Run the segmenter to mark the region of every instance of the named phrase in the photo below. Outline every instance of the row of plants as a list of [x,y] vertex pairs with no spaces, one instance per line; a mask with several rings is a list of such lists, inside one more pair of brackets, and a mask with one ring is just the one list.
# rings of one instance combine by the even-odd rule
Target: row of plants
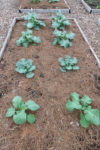
[[[89,127],[90,124],[99,125],[100,125],[99,114],[99,110],[97,109],[91,109],[93,108],[89,105],[92,103],[92,99],[89,96],[85,95],[82,98],[78,93],[75,92],[71,93],[71,99],[73,100],[69,100],[67,99],[66,105],[66,109],[71,112],[73,112],[75,109],[80,111],[80,125],[85,128]],[[23,99],[19,96],[16,96],[12,101],[14,107],[9,108],[6,114],[6,117],[13,117],[13,119],[15,123],[20,125],[25,123],[27,121],[31,124],[35,122],[35,120],[36,120],[34,115],[30,113],[27,113],[27,110],[34,111],[40,109],[40,106],[33,101],[32,100],[28,100],[28,101],[24,103],[22,100]],[[72,40],[74,40],[75,35],[71,30],[68,34],[65,29],[68,27],[66,26],[71,26],[71,24],[61,12],[62,11],[58,11],[56,15],[56,16],[51,15],[52,20],[51,22],[51,26],[54,30],[53,34],[55,37],[53,40],[52,45],[58,45],[65,48],[72,46]],[[34,45],[41,43],[41,38],[36,36],[34,36],[32,28],[33,29],[34,27],[34,30],[40,30],[41,27],[46,27],[46,25],[44,21],[39,20],[37,15],[36,13],[30,14],[32,13],[29,13],[23,17],[26,22],[27,20],[27,23],[24,23],[24,27],[25,25],[27,30],[22,32],[22,36],[16,41],[17,46],[24,46],[26,49],[31,43],[34,47]],[[35,76],[34,75],[33,71],[37,70],[35,65],[33,65],[33,60],[31,59],[26,60],[25,58],[21,58],[21,60],[17,62],[16,63],[16,72],[17,72],[26,76],[26,78],[32,78]],[[72,71],[76,71],[80,69],[81,68],[77,65],[78,63],[78,61],[76,57],[71,58],[68,54],[65,58],[61,57],[58,60],[60,67],[59,69],[63,72]]]
[[90,5],[96,6],[96,9],[100,9],[100,0],[86,0],[86,2]]
[[[43,0],[30,0],[30,3],[39,3]],[[59,0],[46,0],[49,2],[47,3],[53,3],[61,1]]]

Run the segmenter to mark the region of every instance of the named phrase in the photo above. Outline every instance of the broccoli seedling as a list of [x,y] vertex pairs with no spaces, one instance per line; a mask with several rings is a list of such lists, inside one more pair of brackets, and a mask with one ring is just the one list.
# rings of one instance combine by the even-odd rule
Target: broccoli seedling
[[53,45],[57,45],[56,44],[60,45],[60,46],[65,48],[73,46],[72,45],[72,44],[71,40],[73,40],[75,35],[71,30],[67,35],[66,31],[61,31],[55,30],[53,34],[58,38],[54,38],[53,43]]
[[77,58],[76,57],[72,58],[71,57],[67,55],[65,58],[65,59],[61,57],[58,59],[58,63],[59,62],[61,66],[60,69],[62,72],[66,72],[67,70],[71,70],[75,71],[80,69],[80,67],[76,65],[78,62]]
[[71,24],[61,12],[60,9],[58,12],[57,10],[56,17],[52,15],[51,18],[52,16],[52,26],[55,30],[56,29],[64,30],[66,26],[70,26]]
[[66,109],[71,112],[72,112],[76,109],[77,110],[79,110],[80,114],[80,125],[85,128],[87,128],[91,125],[90,124],[98,125],[96,126],[100,125],[100,123],[99,110],[97,109],[91,109],[93,108],[89,105],[92,103],[92,100],[89,96],[85,95],[81,98],[80,99],[80,95],[78,93],[75,92],[71,93],[71,95],[72,101],[68,100],[66,104]]
[[43,0],[30,0],[30,3],[39,3]]
[[38,15],[35,13],[29,13],[23,17],[25,21],[26,19],[28,22],[29,23],[24,23],[25,26],[29,29],[34,28],[35,30],[39,30],[41,26],[42,28],[42,26],[45,27],[46,26],[45,22],[40,20],[38,20]]
[[25,47],[26,49],[28,47],[30,43],[34,43],[31,45],[37,45],[35,44],[41,43],[40,37],[37,37],[33,35],[33,31],[28,29],[24,32],[22,32],[22,36],[19,38],[20,39],[16,41],[17,46],[21,46],[21,45]]
[[16,72],[17,72],[21,74],[23,74],[27,77],[25,78],[31,78],[35,76],[33,75],[35,75],[32,71],[36,70],[36,66],[32,64],[34,62],[30,59],[26,60],[27,59],[23,58],[21,60],[16,63],[16,70],[15,68]]
[[48,3],[52,3],[59,2],[61,0],[48,0]]
[[36,119],[34,115],[30,113],[25,112],[28,110],[32,111],[36,111],[41,108],[40,107],[40,106],[33,101],[32,100],[28,100],[28,101],[24,103],[22,100],[23,99],[19,96],[16,96],[12,101],[12,103],[14,107],[10,107],[7,112],[6,115],[6,117],[13,117],[13,120],[15,124],[21,125],[24,124],[27,120],[29,124],[33,124],[34,123]]

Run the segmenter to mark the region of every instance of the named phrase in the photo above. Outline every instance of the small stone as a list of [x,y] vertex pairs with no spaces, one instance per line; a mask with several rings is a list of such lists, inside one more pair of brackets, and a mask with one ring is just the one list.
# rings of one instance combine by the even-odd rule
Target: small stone
[[70,125],[73,125],[73,122],[70,122]]

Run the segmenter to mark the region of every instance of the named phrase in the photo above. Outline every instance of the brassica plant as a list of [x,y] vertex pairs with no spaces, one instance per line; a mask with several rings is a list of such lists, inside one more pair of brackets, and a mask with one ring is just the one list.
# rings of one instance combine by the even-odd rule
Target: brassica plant
[[43,26],[44,28],[46,25],[44,21],[38,20],[38,15],[35,13],[29,13],[23,17],[25,21],[26,19],[28,22],[29,23],[24,23],[25,26],[30,29],[33,28],[36,30],[37,30],[41,29],[39,28]]
[[15,68],[16,72],[17,72],[21,74],[23,74],[27,77],[25,78],[30,78],[34,77],[34,73],[32,71],[36,70],[36,65],[35,67],[32,63],[34,62],[30,59],[26,60],[27,59],[23,58],[21,60],[16,63],[16,70]]
[[60,10],[58,11],[57,12],[56,17],[52,15],[51,18],[52,16],[52,26],[55,30],[56,29],[64,30],[66,26],[70,26],[71,24],[61,12]]
[[72,101],[68,100],[66,104],[66,109],[71,112],[73,112],[75,109],[80,111],[80,125],[85,128],[88,128],[90,124],[99,125],[100,125],[100,123],[99,110],[97,109],[91,109],[93,108],[89,105],[92,103],[92,100],[89,96],[85,95],[81,98],[80,99],[80,95],[78,93],[75,92],[71,93],[71,95]]
[[43,0],[30,0],[31,3],[39,3]]
[[48,3],[52,3],[59,2],[61,0],[48,0]]
[[21,46],[21,45],[25,47],[26,49],[28,47],[30,43],[34,43],[31,45],[37,45],[35,44],[41,43],[40,37],[37,37],[33,35],[33,31],[28,29],[24,32],[22,32],[22,36],[19,38],[20,39],[16,41],[17,46]]
[[80,67],[76,65],[78,62],[77,58],[76,57],[72,58],[71,57],[67,55],[65,58],[65,59],[61,57],[58,59],[58,63],[59,62],[61,66],[60,69],[62,72],[66,72],[67,70],[71,70],[75,71],[80,69]]
[[75,35],[71,30],[67,35],[66,31],[61,31],[55,30],[53,34],[58,38],[54,38],[53,43],[53,45],[57,45],[56,44],[60,45],[60,46],[65,48],[73,46],[72,45],[72,44],[71,40],[73,40]]
[[6,115],[6,117],[13,117],[13,120],[15,124],[21,125],[25,123],[27,120],[29,124],[33,124],[34,123],[36,119],[34,115],[35,114],[27,113],[27,110],[34,111],[38,111],[36,110],[40,109],[40,106],[33,101],[32,100],[28,100],[28,101],[24,103],[22,100],[23,99],[19,96],[16,96],[12,101],[12,103],[14,107],[10,107],[7,112]]

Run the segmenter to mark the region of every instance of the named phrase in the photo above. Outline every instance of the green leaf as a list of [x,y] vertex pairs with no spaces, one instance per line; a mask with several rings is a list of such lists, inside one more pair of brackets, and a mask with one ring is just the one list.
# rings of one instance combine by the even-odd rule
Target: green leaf
[[78,93],[74,92],[73,93],[72,92],[70,96],[72,97],[72,101],[78,102],[79,104],[80,100],[79,98],[80,96]]
[[41,41],[40,37],[38,37],[34,36],[33,39],[34,42],[37,43],[41,43]]
[[21,44],[26,48],[30,45],[29,44],[28,42],[25,42]]
[[77,102],[73,101],[71,102],[69,99],[66,104],[66,109],[70,111],[71,112],[75,111],[73,110],[76,109],[81,110],[82,106]]
[[36,66],[32,66],[28,71],[30,72],[36,70]]
[[29,29],[33,28],[33,23],[29,22],[27,24],[27,28],[29,28]]
[[15,113],[15,108],[11,107],[12,108],[9,108],[6,114],[6,117],[10,117],[14,115]]
[[27,78],[31,78],[34,77],[35,74],[31,72],[27,73],[26,76]]
[[35,121],[36,120],[34,115],[32,114],[28,114],[27,117],[27,121],[31,124],[33,124]]
[[81,112],[80,116],[81,120],[80,118],[80,123],[82,127],[87,128],[89,127],[90,123],[91,122],[88,122],[85,118],[85,117]]
[[16,109],[21,108],[22,103],[23,105],[22,98],[20,96],[16,96],[16,98],[15,96],[12,102],[13,104]]
[[89,107],[84,111],[86,120],[94,124],[95,125],[100,125],[100,119],[99,114],[99,110],[95,109],[92,109]]
[[60,70],[65,73],[66,71],[66,69],[60,67]]
[[26,121],[26,113],[23,111],[19,112],[17,114],[13,116],[13,119],[15,123],[16,124],[20,125],[25,123]]
[[80,69],[80,67],[78,66],[74,66],[71,68],[75,71]]
[[92,103],[92,100],[89,96],[85,95],[81,100],[81,102],[83,106],[87,106]]
[[59,62],[61,66],[65,66],[66,64],[63,58],[61,56],[58,60],[58,62]]
[[57,38],[54,38],[53,41],[52,45],[53,43],[54,47],[57,43]]
[[28,100],[25,104],[27,105],[28,109],[32,111],[36,111],[36,110],[40,109],[40,106],[33,101],[32,100]]
[[66,66],[67,71],[68,70],[72,70],[72,66]]

